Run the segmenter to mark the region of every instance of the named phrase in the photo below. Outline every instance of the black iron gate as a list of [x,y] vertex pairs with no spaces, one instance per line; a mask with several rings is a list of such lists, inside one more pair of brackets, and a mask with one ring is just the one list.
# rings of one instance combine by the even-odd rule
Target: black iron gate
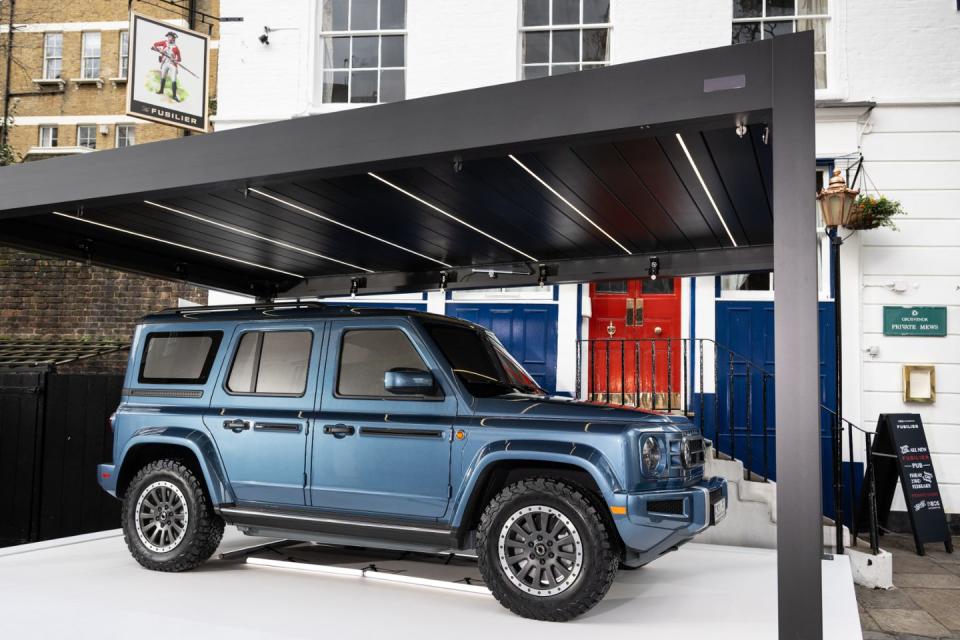
[[4,546],[85,533],[117,527],[119,523],[119,503],[100,489],[96,476],[96,464],[111,459],[112,437],[107,424],[108,417],[119,403],[123,377],[116,375],[65,374],[35,369],[0,372],[0,546]]

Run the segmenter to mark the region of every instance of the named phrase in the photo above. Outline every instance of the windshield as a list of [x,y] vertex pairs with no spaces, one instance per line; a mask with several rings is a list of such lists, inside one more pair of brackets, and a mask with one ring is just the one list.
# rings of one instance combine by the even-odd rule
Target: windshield
[[533,379],[509,353],[492,333],[447,324],[428,324],[427,329],[451,365],[455,373],[471,394],[480,397],[488,397],[517,393],[546,394]]

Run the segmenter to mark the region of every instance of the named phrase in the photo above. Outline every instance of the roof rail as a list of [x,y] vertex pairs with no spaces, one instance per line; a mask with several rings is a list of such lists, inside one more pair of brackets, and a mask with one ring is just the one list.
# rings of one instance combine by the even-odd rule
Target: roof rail
[[150,315],[161,315],[182,316],[187,314],[244,311],[268,311],[280,309],[323,309],[329,305],[319,302],[275,302],[271,303],[262,303],[227,305],[181,307],[170,307],[156,312]]

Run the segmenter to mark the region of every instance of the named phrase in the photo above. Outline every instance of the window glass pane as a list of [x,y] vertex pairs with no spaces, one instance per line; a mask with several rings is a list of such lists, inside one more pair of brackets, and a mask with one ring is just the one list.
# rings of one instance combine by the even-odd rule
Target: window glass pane
[[205,383],[222,336],[222,332],[209,332],[207,333],[155,333],[147,337],[139,379],[140,382],[159,383],[176,383],[201,384]]
[[402,67],[405,65],[404,54],[404,36],[383,36],[381,39],[381,67]]
[[350,28],[353,30],[376,30],[378,26],[377,5],[377,0],[352,0],[351,5],[351,17]]
[[381,71],[381,79],[380,102],[393,102],[405,99],[405,70],[388,70]]
[[381,0],[381,12],[380,29],[401,29],[405,28],[405,12],[406,0]]
[[322,20],[322,29],[325,31],[338,31],[347,30],[348,26],[348,14],[349,0],[324,0]]
[[814,32],[814,48],[815,52],[826,52],[826,23],[825,19],[801,19],[797,21],[797,32],[811,30]]
[[553,39],[553,57],[552,62],[579,62],[579,44],[580,34],[579,30],[566,30],[564,31],[553,31],[551,35]]
[[799,15],[824,15],[828,13],[828,0],[797,0],[797,11]]
[[770,273],[754,273],[752,274],[741,274],[721,276],[721,289],[728,291],[767,291],[771,290]]
[[91,56],[100,56],[100,42],[101,40],[99,32],[83,33],[83,55],[88,57]]
[[528,65],[523,67],[523,79],[533,79],[549,76],[549,67],[546,65],[532,66]]
[[820,53],[814,55],[815,73],[815,89],[823,89],[827,87],[827,83],[826,54],[818,54]]
[[673,294],[675,290],[675,278],[659,278],[655,280],[647,278],[641,281],[641,292],[644,294]]
[[538,32],[527,32],[523,33],[523,63],[542,63],[549,62],[549,31],[540,31]]
[[741,44],[760,40],[760,22],[754,22],[752,23],[735,23],[732,28],[733,32],[732,39],[732,44]]
[[323,78],[323,101],[331,103],[346,103],[348,99],[348,71],[338,71],[336,72],[325,72]]
[[379,46],[379,36],[364,36],[353,38],[352,68],[369,68],[378,66],[379,56],[378,48]]
[[763,23],[764,39],[768,39],[774,37],[793,33],[794,27],[793,21],[769,21]]
[[234,356],[232,367],[227,383],[227,387],[230,391],[238,393],[251,393],[255,390],[256,359],[261,332],[248,332],[242,336]]
[[551,75],[559,75],[579,71],[579,64],[564,64],[562,65],[551,65]]
[[549,24],[549,0],[523,0],[522,11],[522,22],[523,26],[541,26]]
[[580,0],[553,0],[553,17],[552,24],[556,25],[569,24],[580,24]]
[[762,6],[763,0],[734,0],[733,5],[733,17],[737,18],[762,17]]
[[586,70],[600,68],[607,66],[608,65],[600,64],[582,64],[581,66],[581,70]]
[[767,3],[766,16],[792,16],[795,12],[795,0],[766,0]]
[[595,285],[595,291],[598,293],[627,293],[628,289],[628,284],[626,280],[616,280],[612,281],[597,282]]
[[600,23],[604,23],[609,22],[609,16],[610,0],[583,0],[583,24]]
[[350,103],[377,103],[377,95],[378,72],[375,70],[357,71],[352,72],[350,77],[351,91]]
[[342,341],[340,367],[337,390],[340,395],[384,397],[389,395],[384,388],[384,373],[396,368],[411,368],[427,371],[427,367],[404,333],[400,330],[390,329],[388,330],[360,330],[345,332]]
[[607,41],[608,29],[586,29],[582,31],[582,61],[603,61],[607,60]]
[[349,68],[349,57],[350,37],[326,37],[324,40],[324,66],[326,69],[339,68]]
[[311,333],[307,331],[274,331],[264,333],[256,387],[256,393],[304,394],[310,353]]

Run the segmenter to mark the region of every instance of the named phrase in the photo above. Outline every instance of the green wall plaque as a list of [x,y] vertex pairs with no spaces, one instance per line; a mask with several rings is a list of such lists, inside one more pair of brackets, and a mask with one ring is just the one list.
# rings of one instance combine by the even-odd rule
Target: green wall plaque
[[928,336],[941,337],[947,335],[947,309],[943,306],[934,307],[930,306],[883,306],[883,333],[887,336]]

